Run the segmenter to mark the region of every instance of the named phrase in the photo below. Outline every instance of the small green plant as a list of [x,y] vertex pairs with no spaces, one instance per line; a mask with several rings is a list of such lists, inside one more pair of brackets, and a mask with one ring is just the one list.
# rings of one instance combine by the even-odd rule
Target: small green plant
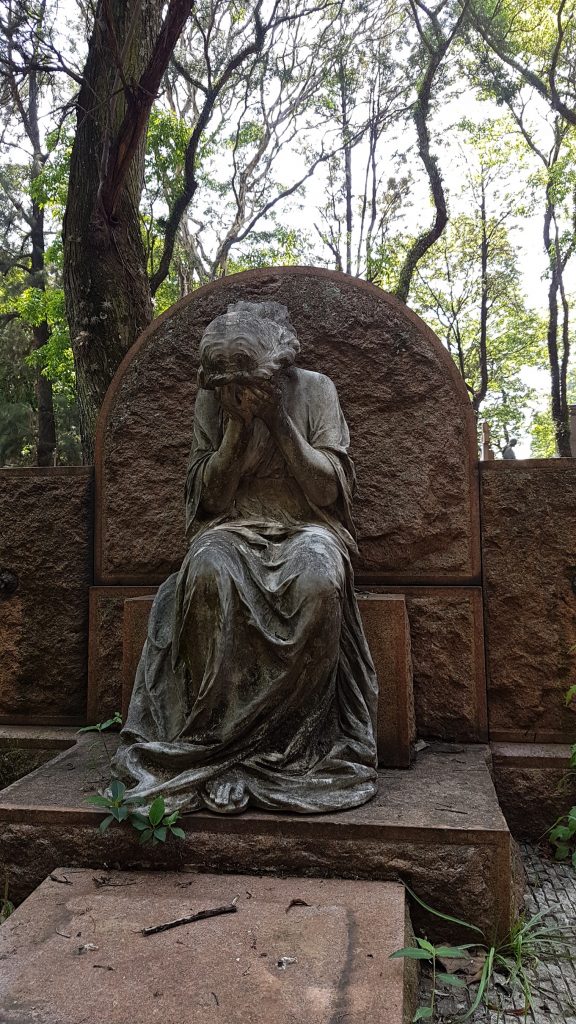
[[570,858],[574,867],[576,868],[576,805],[571,808],[567,814],[559,819],[549,831],[548,836],[550,842],[554,848],[554,856],[556,860],[561,861]]
[[[557,820],[547,833],[549,841],[554,849],[554,856],[556,860],[561,861],[571,859],[573,865],[576,869],[576,804],[566,814]],[[576,744],[572,744],[571,748],[569,765],[565,782],[569,781],[576,771]],[[576,684],[572,684],[565,693],[565,705],[573,710],[576,703]],[[571,648],[572,653],[576,653],[576,648]]]
[[137,812],[130,816],[130,822],[134,828],[141,832],[140,843],[143,845],[149,842],[153,845],[166,840],[168,833],[180,839],[185,839],[185,832],[175,824],[180,817],[179,811],[175,811],[170,814],[166,813],[164,798],[158,796],[150,807],[147,815]]
[[112,717],[105,721],[83,727],[78,730],[79,733],[92,732],[101,733],[117,726],[122,726],[123,722],[120,712],[116,711]]
[[483,958],[481,973],[473,1000],[465,1014],[457,1019],[462,1023],[471,1017],[483,1001],[487,1003],[492,992],[495,973],[505,975],[511,988],[521,993],[524,1001],[523,1014],[527,1015],[533,1004],[533,998],[528,970],[540,961],[547,959],[560,959],[564,956],[570,958],[570,939],[559,932],[542,924],[542,919],[549,911],[543,910],[529,918],[519,917],[504,940],[496,945],[487,942],[481,930],[470,923],[443,913],[425,903],[406,885],[407,891],[420,906],[434,916],[481,935],[481,942],[461,945],[434,945],[425,939],[417,938],[415,947],[406,947],[391,954],[391,958],[404,958],[417,960],[427,963],[430,967],[432,979],[431,1003],[417,1009],[413,1022],[433,1019],[437,996],[444,994],[436,989],[438,984],[467,989],[467,982],[455,974],[438,970],[438,963],[446,959],[469,959],[473,949],[475,958]]
[[123,782],[114,778],[108,788],[109,795],[97,794],[87,798],[88,802],[109,812],[99,825],[99,832],[104,833],[114,821],[118,824],[126,823],[140,833],[140,842],[142,846],[149,843],[153,846],[165,841],[171,835],[179,839],[185,839],[185,831],[175,824],[181,816],[178,811],[167,813],[163,796],[158,796],[153,802],[145,815],[140,809],[141,804],[125,798],[126,788]]
[[459,946],[436,946],[422,938],[416,938],[417,947],[405,947],[394,952],[390,958],[407,958],[426,962],[431,966],[432,980],[432,986],[431,1001],[429,1005],[418,1007],[413,1019],[414,1022],[433,1018],[435,1006],[435,999],[437,994],[436,987],[438,983],[460,988],[466,988],[466,982],[457,976],[438,969],[438,961],[444,958],[452,958],[459,959],[467,957],[467,951],[473,947],[469,945]]
[[123,722],[120,712],[116,711],[112,717],[104,721],[83,727],[78,730],[78,733],[86,733],[95,732],[99,736],[110,768],[112,768],[112,758],[103,734],[108,731],[118,726],[122,726]]

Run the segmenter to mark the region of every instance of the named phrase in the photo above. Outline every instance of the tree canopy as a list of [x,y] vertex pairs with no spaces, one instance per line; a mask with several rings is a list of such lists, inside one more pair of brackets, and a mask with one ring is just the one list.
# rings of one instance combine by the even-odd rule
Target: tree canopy
[[487,419],[497,451],[513,436],[530,439],[533,456],[570,455],[569,404],[576,400],[572,320],[576,239],[576,1],[440,0],[433,6],[418,0],[246,0],[96,0],[0,0],[0,93],[6,114],[0,136],[0,465],[91,462],[96,416],[115,370],[140,331],[172,302],[210,280],[248,267],[302,263],[328,266],[365,278],[393,292],[423,316],[447,346],[466,383],[479,427]]

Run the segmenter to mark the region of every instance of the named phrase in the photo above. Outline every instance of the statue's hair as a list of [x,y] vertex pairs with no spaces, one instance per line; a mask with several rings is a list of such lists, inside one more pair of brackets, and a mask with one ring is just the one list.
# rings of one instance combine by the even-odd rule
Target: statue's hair
[[[205,387],[216,386],[223,380],[222,370],[215,372],[213,363],[216,356],[221,363],[223,353],[233,351],[241,338],[243,350],[248,350],[257,368],[250,373],[253,378],[268,379],[280,370],[293,364],[301,349],[286,306],[274,301],[253,302],[242,300],[228,306],[227,313],[220,315],[208,325],[201,340],[199,353],[201,366],[199,373],[200,384]],[[230,379],[239,379],[238,373],[234,373]]]

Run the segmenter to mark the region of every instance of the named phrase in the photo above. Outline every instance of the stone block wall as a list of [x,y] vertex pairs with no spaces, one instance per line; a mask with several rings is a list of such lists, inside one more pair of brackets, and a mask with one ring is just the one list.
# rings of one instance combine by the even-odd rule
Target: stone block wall
[[482,462],[481,466],[481,495],[482,541],[490,739],[502,742],[570,743],[576,741],[576,714],[565,706],[564,693],[576,679],[576,459]]
[[88,636],[88,597],[93,571],[93,467],[0,469],[0,723],[81,724],[85,718]]

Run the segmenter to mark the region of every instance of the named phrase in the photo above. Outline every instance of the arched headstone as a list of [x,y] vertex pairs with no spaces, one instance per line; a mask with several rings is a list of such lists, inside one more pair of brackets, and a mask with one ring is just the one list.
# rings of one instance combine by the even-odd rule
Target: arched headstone
[[351,432],[351,453],[356,465],[358,485],[355,513],[360,552],[356,565],[358,582],[433,584],[475,582],[479,573],[479,540],[476,439],[473,415],[464,384],[448,353],[427,326],[403,304],[376,287],[343,274],[312,268],[291,267],[252,271],[218,280],[185,298],[152,323],[129,351],[110,387],[99,419],[96,464],[96,582],[102,585],[153,585],[179,566],[184,550],[183,488],[195,400],[198,344],[205,326],[238,299],[274,299],[286,305],[302,346],[300,365],[328,374],[335,382]]

